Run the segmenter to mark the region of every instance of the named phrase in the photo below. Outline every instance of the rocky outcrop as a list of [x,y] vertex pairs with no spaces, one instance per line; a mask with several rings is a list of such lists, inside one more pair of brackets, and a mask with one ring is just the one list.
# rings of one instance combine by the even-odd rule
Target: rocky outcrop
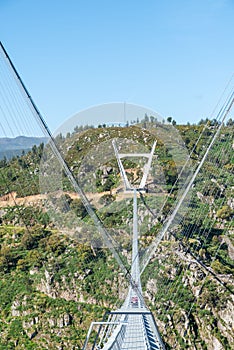
[[[204,268],[187,252],[186,254],[178,247],[178,243],[174,242],[171,246],[161,246],[156,255],[160,262],[160,266],[163,266],[163,271],[155,266],[156,278],[151,278],[147,281],[145,297],[153,310],[156,304],[155,316],[156,321],[162,330],[168,330],[161,333],[165,336],[164,340],[168,345],[170,349],[178,348],[183,349],[185,346],[191,350],[225,350],[233,348],[234,344],[233,327],[234,329],[234,297]],[[231,285],[234,281],[230,275],[218,275],[219,279],[223,281],[224,284]],[[168,281],[168,287],[162,296],[160,283],[164,277]],[[186,301],[186,295],[190,302]]]

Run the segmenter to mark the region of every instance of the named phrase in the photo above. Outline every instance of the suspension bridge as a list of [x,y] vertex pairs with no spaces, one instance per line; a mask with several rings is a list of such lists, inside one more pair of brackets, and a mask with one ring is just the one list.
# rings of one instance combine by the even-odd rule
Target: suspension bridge
[[[220,110],[217,117],[219,125],[192,176],[186,181],[181,195],[176,202],[168,217],[157,236],[146,250],[141,263],[139,256],[139,235],[138,198],[144,195],[147,190],[147,182],[157,142],[154,141],[150,152],[129,153],[120,151],[116,141],[112,142],[113,151],[116,158],[125,192],[132,195],[133,203],[132,208],[128,208],[132,213],[132,233],[131,266],[129,270],[116,247],[116,243],[110,233],[103,224],[93,208],[84,191],[79,184],[71,169],[68,165],[46,123],[21,79],[5,49],[1,43],[1,58],[8,69],[4,74],[13,76],[18,88],[18,94],[13,94],[9,87],[9,94],[8,101],[2,100],[1,112],[6,122],[1,121],[0,127],[6,136],[12,129],[9,120],[9,114],[10,107],[3,107],[3,102],[10,105],[17,102],[21,99],[26,101],[26,107],[20,111],[23,118],[20,122],[26,131],[28,126],[27,117],[32,121],[32,116],[45,137],[49,138],[49,146],[73,187],[78,194],[102,238],[117,262],[128,283],[128,290],[127,295],[121,307],[107,312],[104,316],[102,321],[92,321],[83,346],[83,350],[92,348],[94,350],[102,349],[125,350],[143,349],[150,350],[158,349],[163,350],[165,347],[153,314],[147,306],[143,294],[141,282],[141,275],[150,262],[164,236],[168,233],[184,202],[220,133],[234,102],[234,93],[232,92]],[[142,177],[138,185],[131,184],[125,170],[122,160],[130,157],[147,159],[142,172]],[[12,113],[13,125],[18,128],[19,120],[16,115],[20,110]],[[182,174],[188,164],[185,162],[181,169]],[[95,339],[93,342],[93,334],[95,334]],[[30,129],[26,132],[30,135]],[[29,117],[28,107],[30,111]]]

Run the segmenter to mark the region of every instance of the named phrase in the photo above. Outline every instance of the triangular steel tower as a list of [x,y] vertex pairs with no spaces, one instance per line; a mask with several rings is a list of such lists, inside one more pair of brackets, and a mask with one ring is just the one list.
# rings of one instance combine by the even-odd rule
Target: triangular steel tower
[[[125,191],[133,193],[133,225],[132,248],[131,279],[127,296],[121,308],[115,311],[108,312],[105,316],[102,322],[92,322],[87,335],[83,350],[87,349],[87,346],[94,326],[100,325],[97,336],[92,347],[93,350],[103,349],[104,350],[152,350],[157,349],[164,350],[165,348],[161,338],[153,315],[146,306],[142,293],[139,264],[138,243],[138,215],[137,196],[138,192],[145,192],[145,188],[147,177],[149,173],[156,144],[155,142],[150,153],[124,154],[119,154],[115,141],[113,141],[113,146],[123,182],[124,183]],[[133,187],[128,180],[125,170],[122,163],[121,159],[128,157],[145,157],[149,159],[144,167],[142,179],[138,188]]]

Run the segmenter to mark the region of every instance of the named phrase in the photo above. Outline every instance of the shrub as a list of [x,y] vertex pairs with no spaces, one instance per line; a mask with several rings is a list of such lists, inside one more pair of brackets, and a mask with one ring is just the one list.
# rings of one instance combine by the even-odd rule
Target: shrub
[[229,219],[234,215],[234,211],[227,205],[224,205],[223,207],[218,210],[216,214],[218,218],[223,219]]

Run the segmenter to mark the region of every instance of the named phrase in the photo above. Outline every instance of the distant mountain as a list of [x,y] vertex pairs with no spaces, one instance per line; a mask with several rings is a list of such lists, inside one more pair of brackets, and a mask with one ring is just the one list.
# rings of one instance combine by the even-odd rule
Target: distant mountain
[[2,159],[5,155],[8,159],[13,157],[14,156],[21,155],[22,151],[28,152],[34,145],[38,146],[42,143],[46,143],[48,139],[49,138],[43,137],[32,137],[22,136],[18,136],[14,138],[3,137],[5,138],[0,138],[0,159]]

